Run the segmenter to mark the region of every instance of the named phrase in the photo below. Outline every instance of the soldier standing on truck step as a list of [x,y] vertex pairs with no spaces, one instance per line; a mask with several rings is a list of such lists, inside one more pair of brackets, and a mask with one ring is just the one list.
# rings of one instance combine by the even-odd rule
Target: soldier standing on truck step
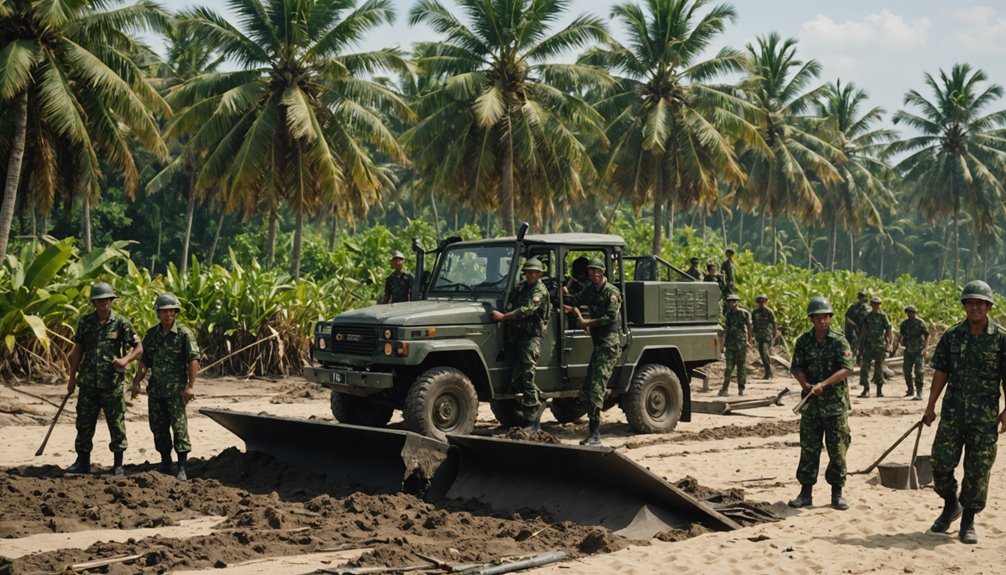
[[892,348],[893,340],[892,326],[887,314],[880,310],[882,301],[880,297],[875,296],[870,299],[871,311],[863,317],[860,329],[857,356],[861,361],[860,383],[862,388],[859,398],[870,398],[869,373],[872,365],[874,369],[873,381],[876,391],[876,397],[883,397],[882,391],[884,380],[883,366],[886,355]]
[[752,342],[752,325],[751,314],[746,310],[738,307],[740,297],[736,294],[731,294],[726,297],[728,308],[724,324],[724,339],[723,348],[726,364],[723,384],[718,395],[724,397],[729,395],[729,386],[734,368],[737,368],[738,394],[743,396],[746,384],[746,351]]
[[830,458],[824,477],[832,489],[831,506],[839,510],[849,509],[843,493],[846,476],[846,453],[852,438],[848,423],[848,413],[851,407],[846,379],[853,367],[853,357],[848,341],[839,332],[830,330],[830,323],[833,313],[830,303],[824,297],[814,296],[808,302],[807,313],[813,324],[812,329],[799,337],[794,347],[791,371],[801,386],[803,396],[811,395],[802,408],[800,424],[800,441],[801,451],[796,477],[801,485],[800,495],[788,502],[789,507],[799,508],[812,506],[812,491],[818,477],[822,440]]
[[523,269],[525,281],[515,286],[508,299],[505,313],[495,309],[491,311],[491,320],[498,322],[510,322],[507,338],[507,347],[512,350],[511,381],[513,388],[522,392],[522,415],[529,424],[525,431],[536,431],[540,429],[540,420],[544,407],[541,391],[535,383],[536,368],[540,353],[542,340],[550,316],[551,308],[548,290],[540,279],[544,271],[542,261],[533,257],[524,262]]
[[928,350],[930,338],[930,333],[925,321],[917,317],[917,308],[913,305],[908,305],[904,310],[908,318],[900,324],[898,340],[905,348],[903,359],[903,371],[907,387],[905,397],[910,397],[914,395],[914,400],[922,401],[922,392],[924,363]]
[[751,313],[753,328],[756,344],[764,370],[764,378],[769,380],[773,377],[770,359],[771,347],[778,335],[778,330],[774,312],[766,305],[768,298],[766,294],[759,294],[756,298],[757,307]]
[[[601,411],[608,381],[618,360],[621,344],[619,335],[622,297],[618,289],[606,280],[605,274],[606,268],[602,259],[594,258],[588,262],[588,277],[591,283],[580,292],[564,298],[563,312],[575,314],[578,327],[589,331],[594,346],[587,375],[579,398],[587,405],[589,424],[589,436],[581,441],[580,445],[597,446],[602,445],[599,431]],[[579,308],[584,305],[588,307],[589,319],[584,319]]]
[[384,293],[381,302],[382,304],[402,302],[410,301],[414,279],[414,275],[404,270],[404,255],[400,250],[395,250],[392,255],[391,264],[394,271],[385,279]]

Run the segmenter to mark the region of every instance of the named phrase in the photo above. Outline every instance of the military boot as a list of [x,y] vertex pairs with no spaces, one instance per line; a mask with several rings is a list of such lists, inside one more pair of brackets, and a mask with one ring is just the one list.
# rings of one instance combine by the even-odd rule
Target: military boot
[[882,386],[878,385],[877,387],[876,385],[876,392],[875,397],[879,398],[884,397],[882,390]]
[[591,446],[603,446],[600,436],[599,430],[600,422],[599,420],[589,420],[589,434],[585,439],[581,440],[580,445]]
[[905,397],[911,397],[915,395],[913,389],[910,387],[909,387],[906,392],[904,396]]
[[89,474],[91,471],[90,456],[90,452],[79,452],[75,461],[72,465],[67,468],[66,472],[70,473]]
[[858,397],[863,398],[870,398],[870,393],[869,388],[868,386],[863,388],[862,392],[858,395]]
[[719,392],[718,391],[718,396],[723,397],[727,397],[729,394],[729,384],[722,386]]
[[975,513],[972,511],[966,511],[962,513],[959,537],[960,541],[966,544],[977,544],[978,540],[974,526],[974,521]]
[[846,500],[843,496],[842,487],[832,486],[831,506],[837,510],[847,510],[849,506]]
[[745,388],[743,387],[739,387],[738,395],[741,396],[745,395],[744,394]]
[[187,481],[187,476],[185,467],[187,460],[187,453],[178,453],[178,460],[176,472],[176,478],[180,481]]
[[112,472],[114,476],[124,476],[123,456],[123,452],[118,451],[114,453],[114,460]]
[[944,500],[945,504],[941,513],[931,526],[931,531],[937,533],[942,533],[946,532],[954,521],[962,515],[963,509],[955,495]]
[[523,428],[523,431],[530,433],[536,432],[541,430],[541,418],[545,408],[545,404],[543,403],[537,407],[534,417],[529,418],[529,424]]
[[812,495],[813,485],[802,485],[800,493],[795,499],[789,501],[788,504],[790,507],[797,508],[809,507],[813,505]]
[[161,453],[161,463],[157,467],[157,471],[168,474],[172,473],[172,462],[171,455],[170,451],[168,452]]

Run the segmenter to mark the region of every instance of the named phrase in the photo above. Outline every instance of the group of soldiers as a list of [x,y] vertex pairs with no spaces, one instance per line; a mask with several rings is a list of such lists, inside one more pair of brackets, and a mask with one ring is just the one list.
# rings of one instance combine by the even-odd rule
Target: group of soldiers
[[[92,442],[99,413],[103,411],[110,437],[109,449],[113,452],[113,476],[125,475],[123,456],[128,446],[125,425],[126,404],[124,387],[125,367],[138,358],[139,364],[131,385],[131,398],[135,400],[148,371],[150,376],[147,386],[149,427],[153,433],[155,448],[161,457],[160,471],[173,474],[180,480],[187,480],[186,468],[187,456],[191,449],[187,426],[186,404],[193,399],[199,355],[195,337],[189,329],[175,321],[180,305],[178,298],[170,293],[161,293],[153,304],[160,323],[148,329],[141,341],[129,320],[112,310],[112,303],[117,298],[110,283],[98,282],[91,287],[90,298],[94,311],[81,318],[73,337],[74,346],[69,359],[68,396],[80,387],[76,405],[76,460],[66,471],[73,473],[91,473]],[[172,447],[177,454],[177,466],[172,468]]]
[[905,397],[911,397],[915,400],[922,401],[922,376],[925,358],[928,354],[930,335],[926,322],[919,318],[915,305],[907,305],[904,309],[907,318],[900,324],[897,339],[893,336],[892,325],[886,313],[881,310],[882,298],[875,296],[869,299],[869,309],[866,304],[867,294],[861,291],[857,295],[857,301],[850,306],[845,315],[845,334],[861,365],[860,382],[862,390],[858,397],[870,398],[870,371],[877,397],[883,397],[883,364],[886,355],[892,354],[899,344],[904,346],[904,373],[907,387]]

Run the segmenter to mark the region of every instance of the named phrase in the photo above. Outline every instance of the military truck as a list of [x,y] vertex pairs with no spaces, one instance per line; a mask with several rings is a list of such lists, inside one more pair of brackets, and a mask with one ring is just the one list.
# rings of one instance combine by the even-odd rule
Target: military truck
[[679,421],[691,420],[690,383],[693,370],[718,359],[723,335],[719,322],[719,290],[716,284],[695,281],[679,269],[655,256],[624,256],[625,240],[615,235],[580,233],[528,235],[526,223],[515,237],[470,241],[451,236],[429,252],[413,240],[416,262],[413,301],[374,306],[347,312],[315,326],[311,355],[314,365],[305,369],[305,377],[331,388],[331,411],[339,422],[367,426],[385,426],[397,410],[402,410],[406,429],[443,440],[447,434],[467,434],[473,430],[480,401],[487,403],[502,426],[524,425],[519,413],[520,392],[510,387],[506,326],[490,320],[491,309],[503,309],[510,291],[522,280],[521,265],[526,258],[537,257],[546,267],[541,279],[552,293],[553,305],[541,349],[536,379],[557,422],[570,422],[582,416],[586,410],[577,395],[586,376],[593,347],[589,333],[577,328],[571,314],[562,313],[563,288],[575,260],[599,257],[607,264],[607,278],[624,293],[619,330],[622,343],[621,357],[607,385],[605,410],[619,404],[632,428],[641,434],[672,431]]

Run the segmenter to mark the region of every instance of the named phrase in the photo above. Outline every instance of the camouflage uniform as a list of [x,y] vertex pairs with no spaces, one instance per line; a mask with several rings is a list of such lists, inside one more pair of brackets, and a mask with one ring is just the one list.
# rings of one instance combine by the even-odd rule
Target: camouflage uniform
[[924,343],[929,334],[928,328],[924,320],[917,317],[913,320],[907,319],[900,324],[899,332],[905,349],[903,361],[903,371],[907,387],[907,392],[921,394],[923,385],[923,372],[924,366],[923,349]]
[[685,271],[685,274],[689,276],[698,281],[702,281],[702,274],[695,263]]
[[948,375],[938,428],[933,442],[931,459],[935,492],[945,499],[956,497],[958,486],[954,473],[964,449],[964,473],[959,500],[965,512],[979,512],[985,507],[991,469],[997,453],[997,428],[1000,392],[1006,370],[1006,331],[989,318],[987,327],[982,335],[974,336],[969,334],[967,322],[959,323],[945,332],[937,346],[932,359],[932,367]]
[[[801,454],[796,476],[801,485],[810,486],[816,484],[819,467],[822,437],[829,456],[829,463],[825,473],[825,480],[836,489],[844,487],[846,475],[846,453],[851,441],[851,435],[848,423],[848,413],[851,408],[847,382],[843,381],[825,388],[820,396],[810,398],[802,409],[800,428]],[[815,384],[825,380],[839,370],[853,367],[854,363],[851,350],[847,340],[838,332],[831,330],[823,343],[817,341],[813,328],[796,339],[791,371],[804,373],[808,383]]]
[[726,339],[724,347],[726,364],[723,383],[720,393],[724,396],[728,390],[733,372],[736,366],[739,393],[742,395],[745,389],[746,383],[747,328],[751,325],[751,314],[746,310],[738,307],[736,310],[732,310],[727,313],[725,319]]
[[123,452],[128,446],[125,429],[125,398],[123,386],[124,373],[114,370],[112,360],[126,355],[126,350],[134,348],[140,340],[128,320],[112,311],[104,325],[99,325],[97,313],[91,313],[81,318],[72,340],[81,347],[83,354],[78,370],[79,393],[76,406],[76,430],[75,449],[77,453],[90,453],[99,411],[103,411],[110,437],[109,449],[113,452]]
[[852,349],[858,349],[859,333],[862,327],[862,321],[865,316],[870,310],[866,303],[861,303],[857,301],[850,306],[846,312],[845,318],[852,321],[856,325],[850,325],[846,322],[844,333]]
[[530,421],[535,419],[541,406],[541,391],[535,383],[536,366],[539,358],[542,340],[550,314],[550,303],[548,290],[540,280],[531,285],[524,282],[517,285],[510,295],[506,311],[514,311],[514,320],[508,328],[514,355],[511,376],[512,387],[523,392],[522,409],[524,417]]
[[864,395],[869,392],[869,373],[872,366],[874,370],[873,381],[877,394],[881,394],[884,381],[883,366],[888,344],[886,333],[892,327],[887,314],[880,310],[875,312],[871,310],[862,320],[860,334],[861,362],[860,385],[862,386]]
[[414,278],[413,274],[406,272],[399,274],[393,272],[385,279],[384,295],[389,303],[405,302],[411,300],[411,291],[413,286]]
[[589,328],[593,344],[593,351],[587,376],[580,394],[580,399],[588,405],[588,415],[591,421],[599,421],[607,384],[619,356],[621,345],[619,334],[620,327],[621,293],[614,285],[606,281],[599,290],[591,283],[578,293],[566,297],[564,303],[574,307],[587,306],[589,318],[599,323]]
[[771,348],[776,322],[773,311],[766,306],[764,307],[756,307],[751,313],[751,317],[753,325],[753,331],[758,352],[765,371],[765,378],[772,378],[772,371],[770,359]]
[[735,264],[730,259],[722,261],[720,273],[722,277],[725,291],[725,296],[736,292]]
[[175,322],[166,335],[162,335],[160,323],[147,331],[143,339],[142,364],[150,370],[149,382],[147,386],[149,419],[149,425],[154,437],[155,449],[163,455],[172,449],[172,430],[174,434],[174,449],[178,454],[191,452],[183,392],[188,383],[188,365],[193,360],[198,359],[199,353],[194,335],[188,328]]

